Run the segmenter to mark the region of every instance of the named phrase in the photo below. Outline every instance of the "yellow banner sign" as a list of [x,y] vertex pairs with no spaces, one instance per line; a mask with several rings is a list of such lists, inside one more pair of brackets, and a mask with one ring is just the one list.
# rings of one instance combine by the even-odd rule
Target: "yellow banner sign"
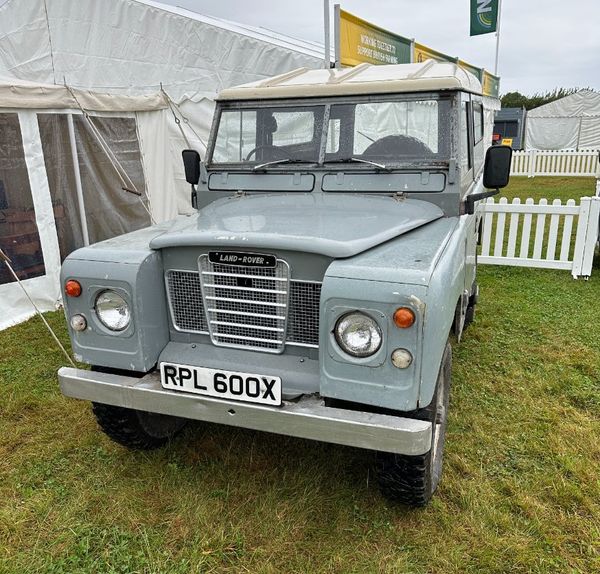
[[394,34],[343,10],[340,10],[339,21],[340,46],[339,52],[341,66],[355,66],[362,63],[379,64],[393,64],[410,63],[411,57],[410,40]]
[[449,56],[431,48],[417,42],[415,42],[414,53],[414,63],[420,63],[424,62],[429,59],[432,59],[439,62],[448,62],[455,63],[456,59]]
[[499,97],[499,88],[500,78],[486,71],[485,71],[483,75],[483,79],[482,83],[483,91],[484,95],[487,95],[495,97]]

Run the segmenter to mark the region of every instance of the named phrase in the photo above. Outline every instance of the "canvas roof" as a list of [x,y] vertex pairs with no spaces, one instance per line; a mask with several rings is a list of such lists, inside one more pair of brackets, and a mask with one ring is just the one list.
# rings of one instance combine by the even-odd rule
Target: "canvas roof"
[[422,63],[391,65],[376,65],[364,64],[348,69],[316,69],[300,68],[288,73],[221,91],[217,99],[221,100],[344,95],[351,94],[359,94],[417,92],[445,90],[461,90],[481,94],[481,85],[478,79],[454,63],[437,63],[432,59]]

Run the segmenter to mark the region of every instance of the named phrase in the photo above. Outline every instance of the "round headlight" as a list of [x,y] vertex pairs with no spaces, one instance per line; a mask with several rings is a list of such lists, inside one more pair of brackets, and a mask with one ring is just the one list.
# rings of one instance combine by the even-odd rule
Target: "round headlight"
[[122,331],[127,328],[130,323],[131,317],[129,306],[122,296],[114,291],[107,290],[100,293],[96,298],[95,307],[96,314],[101,323],[110,330],[117,331]]
[[353,356],[362,358],[371,356],[378,351],[381,346],[382,340],[382,335],[380,327],[375,320],[361,312],[351,312],[341,317],[337,322],[335,329],[335,337],[338,344],[343,351]]

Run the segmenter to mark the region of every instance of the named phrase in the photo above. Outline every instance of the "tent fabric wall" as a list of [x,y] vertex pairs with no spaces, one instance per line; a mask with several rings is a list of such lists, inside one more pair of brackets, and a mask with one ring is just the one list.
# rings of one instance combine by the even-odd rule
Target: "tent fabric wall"
[[136,115],[139,140],[146,179],[147,191],[154,221],[158,223],[172,219],[178,215],[177,198],[175,192],[175,182],[173,170],[174,161],[172,157],[172,152],[169,128],[169,110],[162,110],[158,112],[138,112]]
[[525,141],[527,149],[553,150],[591,148],[600,149],[600,93],[589,90],[581,90],[573,94],[529,111],[526,120],[526,136]]
[[[0,74],[50,85],[56,90],[63,90],[62,83],[78,88],[77,96],[85,109],[97,109],[103,102],[96,103],[86,91],[110,92],[114,99],[120,94],[150,98],[163,87],[190,123],[181,125],[186,138],[170,117],[168,122],[172,183],[169,187],[176,197],[177,214],[191,213],[189,186],[184,179],[180,152],[191,144],[202,154],[209,133],[216,94],[224,88],[273,76],[301,67],[317,68],[323,65],[323,48],[319,45],[259,29],[197,14],[187,10],[147,0],[53,0],[44,4],[44,0],[8,0],[0,9]],[[13,88],[12,101],[15,106],[23,96],[19,88]],[[173,215],[171,207],[164,205],[165,213]],[[156,102],[151,101],[148,107],[154,110]],[[8,96],[0,92],[0,101]]]

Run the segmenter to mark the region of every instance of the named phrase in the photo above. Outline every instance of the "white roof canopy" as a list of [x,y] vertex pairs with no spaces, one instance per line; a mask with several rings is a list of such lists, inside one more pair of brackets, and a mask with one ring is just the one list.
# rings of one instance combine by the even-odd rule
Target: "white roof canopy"
[[312,70],[302,68],[264,80],[250,83],[221,91],[217,98],[221,100],[344,95],[353,94],[416,92],[447,90],[461,90],[481,94],[482,88],[478,79],[454,63],[438,63],[431,59],[422,63],[390,65],[376,65],[364,64],[348,69],[322,69]]

